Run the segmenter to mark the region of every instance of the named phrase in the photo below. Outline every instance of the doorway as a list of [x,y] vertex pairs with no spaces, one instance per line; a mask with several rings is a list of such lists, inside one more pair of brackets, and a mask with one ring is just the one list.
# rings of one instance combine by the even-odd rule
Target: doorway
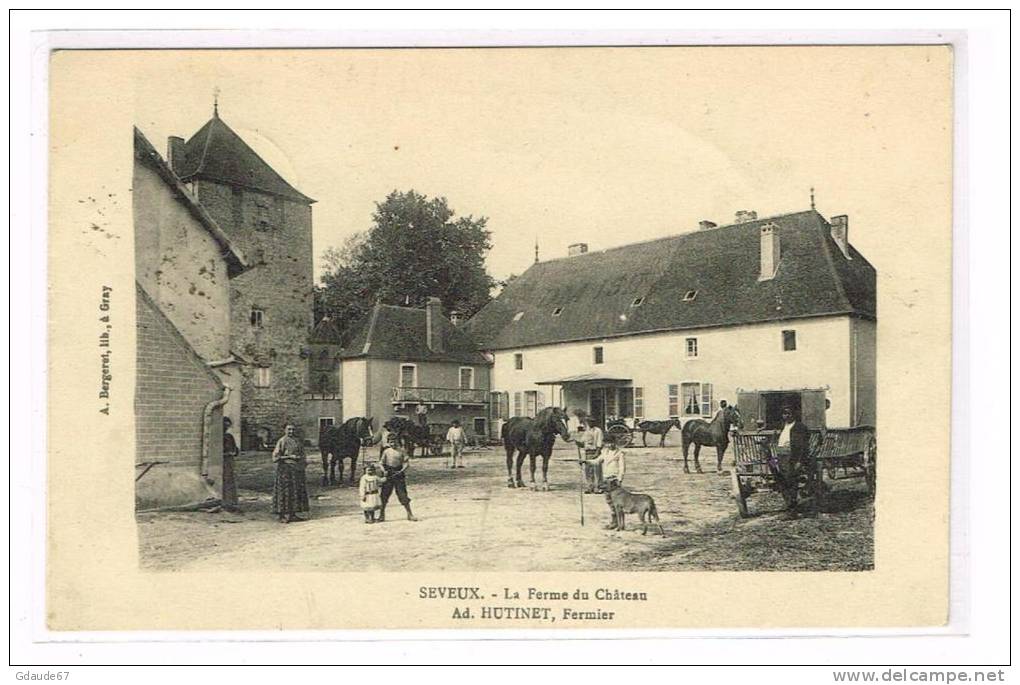
[[604,430],[605,414],[606,409],[605,404],[605,388],[592,388],[589,393],[589,413],[595,424]]

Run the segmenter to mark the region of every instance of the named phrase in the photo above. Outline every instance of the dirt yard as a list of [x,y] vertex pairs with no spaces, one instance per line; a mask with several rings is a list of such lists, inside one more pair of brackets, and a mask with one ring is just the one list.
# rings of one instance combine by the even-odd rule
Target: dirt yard
[[444,457],[414,459],[407,482],[418,522],[408,522],[394,496],[384,524],[364,525],[355,486],[321,487],[318,454],[311,456],[307,470],[312,510],[308,521],[280,525],[271,513],[272,465],[268,452],[243,453],[237,467],[243,513],[151,513],[138,515],[141,565],[149,570],[201,570],[234,569],[256,564],[264,568],[306,570],[476,570],[480,571],[681,570],[864,570],[873,568],[873,507],[859,480],[835,484],[819,517],[785,520],[780,496],[770,492],[750,497],[752,518],[740,519],[731,497],[729,475],[716,475],[705,459],[706,474],[684,475],[678,447],[628,448],[625,487],[654,496],[667,536],[641,535],[636,519],[628,518],[627,532],[603,530],[610,517],[602,495],[584,495],[585,526],[580,525],[579,469],[574,448],[558,442],[550,468],[550,492],[507,488],[503,451],[495,449],[468,452],[465,469],[447,470]]

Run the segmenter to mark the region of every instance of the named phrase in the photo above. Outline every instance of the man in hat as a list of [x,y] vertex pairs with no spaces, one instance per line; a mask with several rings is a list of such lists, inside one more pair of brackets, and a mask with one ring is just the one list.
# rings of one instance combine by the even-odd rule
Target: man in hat
[[806,426],[798,419],[796,410],[787,404],[782,410],[783,426],[779,434],[776,445],[776,457],[773,469],[781,486],[787,509],[791,516],[796,516],[799,477],[803,473],[811,473],[811,466],[808,462],[808,452],[809,432]]

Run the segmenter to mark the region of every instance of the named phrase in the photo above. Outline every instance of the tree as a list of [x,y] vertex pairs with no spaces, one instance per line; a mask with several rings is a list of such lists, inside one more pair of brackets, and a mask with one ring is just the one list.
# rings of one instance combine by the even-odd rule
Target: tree
[[316,293],[316,319],[326,314],[346,324],[367,313],[377,299],[387,304],[423,307],[430,296],[440,297],[445,314],[455,311],[466,317],[471,316],[489,301],[494,282],[485,269],[485,256],[491,248],[490,231],[486,229],[487,217],[455,217],[445,198],[429,198],[412,190],[404,193],[393,191],[376,207],[371,228],[348,238],[342,246],[328,249],[324,254],[326,272]]

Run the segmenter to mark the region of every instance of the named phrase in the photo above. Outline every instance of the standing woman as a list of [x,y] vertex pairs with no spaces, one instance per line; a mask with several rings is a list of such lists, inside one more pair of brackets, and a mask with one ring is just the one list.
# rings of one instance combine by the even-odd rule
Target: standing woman
[[272,454],[275,467],[275,475],[272,512],[277,514],[281,523],[305,520],[295,514],[309,511],[309,502],[306,485],[305,470],[306,461],[302,442],[295,437],[295,430],[292,424],[285,426],[285,434],[277,443]]

